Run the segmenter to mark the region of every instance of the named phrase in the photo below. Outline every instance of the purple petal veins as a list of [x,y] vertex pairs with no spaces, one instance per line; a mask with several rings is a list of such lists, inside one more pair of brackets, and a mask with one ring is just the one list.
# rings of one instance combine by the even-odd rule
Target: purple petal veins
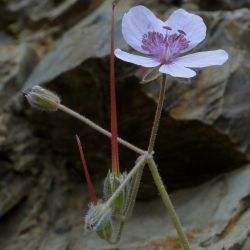
[[[147,32],[149,33],[143,35],[141,48],[146,51],[155,56],[164,64],[165,63],[171,63],[173,59],[189,46],[189,42],[186,38],[185,36],[185,32],[180,30],[179,32],[180,34],[175,33],[173,34],[168,34],[168,31],[165,36],[161,33],[157,32]],[[172,30],[171,27],[165,26],[163,28],[169,31]]]

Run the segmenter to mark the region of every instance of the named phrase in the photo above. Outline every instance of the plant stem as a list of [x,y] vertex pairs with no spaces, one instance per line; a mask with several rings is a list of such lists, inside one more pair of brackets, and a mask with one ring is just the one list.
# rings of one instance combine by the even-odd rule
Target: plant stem
[[166,87],[166,74],[163,74],[160,90],[159,98],[157,108],[155,115],[153,126],[151,132],[151,134],[148,149],[148,153],[150,154],[153,152],[156,138],[159,126],[160,119],[163,106],[164,102],[165,93]]
[[107,242],[112,245],[113,245],[117,244],[120,240],[121,236],[125,223],[124,221],[121,221],[119,227],[116,237],[114,240],[108,239]]
[[129,200],[128,207],[127,205],[126,211],[124,217],[126,221],[131,215],[135,204],[136,199],[139,189],[143,172],[145,164],[145,161],[136,173],[132,182],[131,194]]
[[[83,116],[67,107],[61,104],[59,106],[58,104],[58,109],[72,116],[86,124],[95,130],[104,135],[110,138],[112,137],[111,133],[100,126],[93,122],[89,119]],[[145,154],[145,151],[124,140],[118,137],[118,142],[124,146],[141,155]]]
[[178,217],[175,211],[174,207],[168,194],[165,188],[160,175],[159,174],[156,163],[152,157],[148,157],[147,162],[149,166],[149,168],[151,172],[155,183],[158,189],[164,204],[173,223],[176,229],[179,239],[184,250],[190,250],[190,248],[188,240],[182,226]]
[[135,165],[121,184],[112,195],[106,203],[107,206],[111,206],[112,202],[117,198],[125,186],[128,182],[135,174],[139,169],[139,168],[143,166],[143,165],[146,161],[148,157],[148,155],[146,152],[145,154],[139,157]]

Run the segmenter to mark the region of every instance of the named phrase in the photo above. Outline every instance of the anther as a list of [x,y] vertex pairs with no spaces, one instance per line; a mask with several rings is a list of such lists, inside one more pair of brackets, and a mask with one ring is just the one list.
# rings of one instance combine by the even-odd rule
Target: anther
[[178,30],[179,33],[185,35],[187,34],[182,30]]
[[164,29],[168,30],[172,30],[172,28],[168,26],[163,26]]

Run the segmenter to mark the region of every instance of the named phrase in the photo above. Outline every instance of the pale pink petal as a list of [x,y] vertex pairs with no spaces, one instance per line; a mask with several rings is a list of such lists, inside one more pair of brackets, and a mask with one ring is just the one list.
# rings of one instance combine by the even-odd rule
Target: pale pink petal
[[216,50],[212,51],[208,51],[195,53],[184,56],[177,58],[176,58],[175,62],[185,67],[198,68],[199,68],[216,65],[221,65],[225,63],[228,59],[228,54],[223,50]]
[[164,24],[164,22],[157,18],[150,10],[143,6],[137,6],[132,8],[124,15],[124,16],[122,20],[122,31],[124,38],[129,45],[136,50],[142,53],[149,54],[149,52],[142,49],[142,41],[143,35],[148,33],[150,31],[154,31],[162,33],[165,32],[163,28]]
[[173,31],[174,32],[178,32],[178,30],[183,30],[186,34],[187,40],[190,40],[189,47],[183,51],[187,51],[193,48],[206,38],[206,26],[203,20],[200,16],[193,14],[189,13],[186,11],[182,9],[178,9],[171,14],[169,18],[165,23],[165,25],[171,27]]
[[189,78],[194,77],[196,74],[196,72],[190,69],[183,66],[179,65],[176,63],[172,63],[170,64],[165,64],[160,67],[159,71],[163,73],[168,74],[174,77]]
[[115,56],[120,59],[124,61],[138,65],[145,67],[155,67],[160,65],[160,60],[156,58],[143,57],[143,56],[136,55],[125,52],[119,49],[116,49],[115,52]]

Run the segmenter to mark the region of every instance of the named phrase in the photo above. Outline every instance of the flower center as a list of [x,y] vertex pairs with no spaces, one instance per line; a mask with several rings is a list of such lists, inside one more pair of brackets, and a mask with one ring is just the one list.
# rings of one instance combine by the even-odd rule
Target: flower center
[[149,33],[143,35],[142,40],[142,46],[141,44],[142,49],[159,58],[163,64],[170,63],[171,63],[173,59],[177,57],[184,49],[188,48],[189,44],[190,41],[187,40],[185,31],[179,30],[178,29],[178,33],[174,33],[170,34],[171,28],[167,26],[162,27],[166,29],[166,33],[165,37],[162,33],[156,32],[147,32]]

